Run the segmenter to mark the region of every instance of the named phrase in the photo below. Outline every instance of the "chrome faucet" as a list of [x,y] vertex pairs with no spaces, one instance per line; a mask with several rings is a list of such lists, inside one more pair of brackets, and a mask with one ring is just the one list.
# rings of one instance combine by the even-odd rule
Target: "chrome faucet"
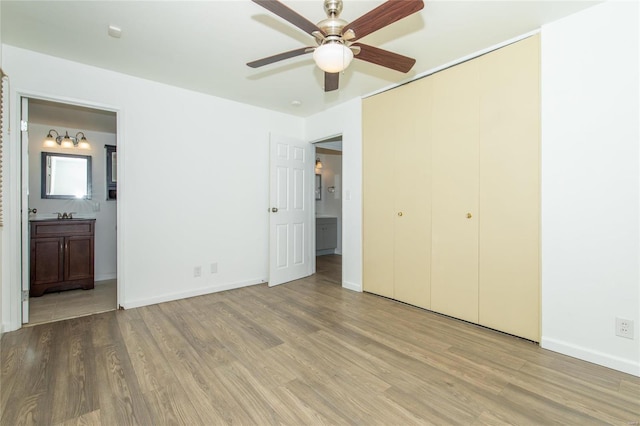
[[73,219],[73,217],[72,215],[76,213],[74,212],[68,212],[70,213],[64,212],[65,213],[56,212],[57,214],[57,219]]

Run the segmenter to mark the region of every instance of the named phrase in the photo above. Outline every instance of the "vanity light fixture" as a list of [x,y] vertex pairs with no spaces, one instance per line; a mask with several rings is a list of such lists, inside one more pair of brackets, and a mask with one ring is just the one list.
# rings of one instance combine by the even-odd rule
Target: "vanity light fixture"
[[76,137],[69,136],[68,131],[65,131],[65,135],[61,136],[55,129],[50,129],[48,133],[45,138],[43,145],[46,147],[55,147],[56,144],[63,148],[71,148],[90,149],[91,147],[84,133],[79,131],[75,136]]
[[323,165],[319,157],[316,158],[315,169],[315,173],[318,174],[320,173],[323,166]]

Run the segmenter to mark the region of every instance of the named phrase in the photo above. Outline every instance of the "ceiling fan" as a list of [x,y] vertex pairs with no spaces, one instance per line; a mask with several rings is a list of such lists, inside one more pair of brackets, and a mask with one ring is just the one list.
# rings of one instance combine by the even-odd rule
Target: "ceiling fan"
[[314,37],[317,45],[292,50],[247,63],[249,67],[256,68],[286,59],[313,52],[315,63],[325,72],[324,83],[325,92],[336,90],[339,85],[339,73],[348,67],[354,57],[361,60],[406,73],[414,66],[415,59],[375,47],[355,42],[361,38],[410,15],[424,8],[423,0],[389,0],[349,23],[339,17],[343,7],[343,0],[324,0],[324,8],[327,18],[315,24],[277,0],[251,0]]

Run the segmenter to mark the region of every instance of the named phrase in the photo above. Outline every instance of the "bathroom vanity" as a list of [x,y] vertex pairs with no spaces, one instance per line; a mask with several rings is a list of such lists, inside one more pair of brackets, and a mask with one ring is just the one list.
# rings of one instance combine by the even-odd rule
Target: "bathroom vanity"
[[95,219],[51,219],[49,220],[34,220],[30,222],[30,297],[40,297],[46,292],[58,291],[81,288],[94,289],[94,249]]

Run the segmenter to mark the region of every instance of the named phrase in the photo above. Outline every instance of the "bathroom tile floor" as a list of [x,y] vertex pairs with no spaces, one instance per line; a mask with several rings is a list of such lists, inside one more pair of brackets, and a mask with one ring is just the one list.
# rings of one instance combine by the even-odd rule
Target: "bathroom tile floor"
[[30,314],[29,323],[24,325],[32,325],[56,321],[115,310],[117,305],[116,290],[117,284],[116,280],[97,281],[93,290],[86,290],[78,289],[46,294],[40,297],[33,297],[29,299],[30,307]]

